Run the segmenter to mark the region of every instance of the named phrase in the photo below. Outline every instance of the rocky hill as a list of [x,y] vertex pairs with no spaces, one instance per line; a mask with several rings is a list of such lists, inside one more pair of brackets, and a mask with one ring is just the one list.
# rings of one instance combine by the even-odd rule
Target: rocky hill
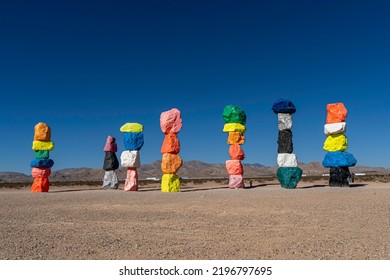
[[[197,161],[186,161],[177,174],[182,177],[195,178],[219,178],[228,176],[226,172],[225,163],[214,164]],[[69,181],[101,181],[104,175],[104,169],[84,168],[69,168],[52,172],[50,179],[52,181],[64,182]],[[245,177],[251,177],[272,176],[276,174],[277,166],[264,166],[260,164],[244,164]],[[139,179],[154,178],[161,178],[162,174],[161,169],[161,161],[156,161],[150,164],[144,164],[138,169]],[[330,169],[323,168],[321,162],[312,162],[308,163],[299,163],[299,167],[303,168],[303,173],[309,176],[319,176],[324,173],[328,173]],[[28,182],[32,181],[31,176],[22,173],[10,172],[0,172],[0,182]],[[351,168],[351,172],[355,173],[378,174],[389,174],[390,170],[382,167],[372,167],[359,166]],[[118,170],[118,177],[123,181],[126,177],[126,170]]]

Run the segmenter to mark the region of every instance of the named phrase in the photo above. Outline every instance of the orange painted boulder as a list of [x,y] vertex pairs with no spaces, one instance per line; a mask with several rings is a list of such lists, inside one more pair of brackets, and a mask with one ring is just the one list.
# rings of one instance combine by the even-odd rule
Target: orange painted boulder
[[43,141],[50,141],[51,134],[51,130],[49,126],[46,123],[40,122],[34,127],[34,140]]
[[139,186],[138,185],[138,176],[137,169],[135,168],[128,168],[127,171],[125,184],[124,189],[126,191],[138,191]]
[[162,169],[163,174],[173,174],[177,173],[177,172],[183,164],[183,162],[179,154],[176,154],[164,153],[162,157],[161,169]]
[[226,163],[226,168],[229,175],[243,175],[243,167],[240,160],[227,160]]
[[160,118],[160,125],[161,129],[164,134],[173,133],[177,134],[180,130],[182,126],[182,121],[181,114],[179,110],[175,108],[171,109],[171,110],[161,113]]
[[332,103],[334,104],[329,104],[326,106],[327,114],[326,122],[327,124],[334,123],[343,122],[345,121],[347,116],[347,112],[348,112],[343,103]]
[[229,148],[229,154],[232,160],[244,160],[245,156],[245,155],[240,145],[236,144],[231,144]]
[[240,132],[229,132],[228,137],[228,141],[226,142],[230,145],[237,144],[244,144],[245,142],[245,136]]
[[51,174],[51,169],[49,168],[41,168],[35,167],[33,168],[31,173],[33,178],[48,178]]
[[31,192],[48,192],[49,190],[49,184],[50,186],[49,179],[47,178],[35,178],[31,188]]
[[162,154],[167,153],[178,154],[180,151],[180,142],[175,133],[169,133],[167,134],[166,134],[160,151],[161,151]]

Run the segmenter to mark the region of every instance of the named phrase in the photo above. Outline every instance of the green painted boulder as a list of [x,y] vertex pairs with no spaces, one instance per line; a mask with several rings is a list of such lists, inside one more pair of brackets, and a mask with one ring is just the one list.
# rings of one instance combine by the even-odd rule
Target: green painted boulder
[[47,150],[36,150],[38,151],[34,151],[35,157],[35,159],[48,159],[49,157],[49,151]]
[[277,171],[277,177],[282,187],[288,189],[293,189],[296,187],[302,176],[302,170],[298,167],[279,167]]
[[245,125],[246,121],[246,115],[244,111],[244,110],[237,106],[233,105],[226,105],[223,111],[223,116],[225,123],[238,123],[244,125]]

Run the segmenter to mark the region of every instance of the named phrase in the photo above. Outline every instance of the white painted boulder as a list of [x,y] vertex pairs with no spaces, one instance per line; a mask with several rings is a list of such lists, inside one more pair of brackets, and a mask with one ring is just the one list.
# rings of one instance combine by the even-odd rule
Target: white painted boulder
[[127,151],[123,151],[120,158],[121,158],[121,166],[125,168],[139,168],[141,165],[140,160],[140,156],[139,151],[131,151],[125,150]]
[[291,153],[292,154],[286,153],[280,153],[279,155],[278,153],[277,162],[279,167],[297,167],[297,159],[295,154]]

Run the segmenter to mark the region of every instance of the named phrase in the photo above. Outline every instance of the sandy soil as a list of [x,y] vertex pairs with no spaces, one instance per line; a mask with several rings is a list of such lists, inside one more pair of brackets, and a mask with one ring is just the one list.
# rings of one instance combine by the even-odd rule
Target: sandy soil
[[285,190],[275,183],[254,184],[252,188],[240,190],[230,190],[223,186],[209,184],[183,187],[182,193],[160,193],[157,185],[144,187],[138,192],[125,192],[121,190],[103,190],[98,187],[79,186],[75,187],[52,187],[49,193],[30,193],[28,189],[0,189],[0,259],[316,259],[390,259],[390,185],[378,183],[356,184],[349,188],[332,188],[320,183],[300,183],[296,190]]

